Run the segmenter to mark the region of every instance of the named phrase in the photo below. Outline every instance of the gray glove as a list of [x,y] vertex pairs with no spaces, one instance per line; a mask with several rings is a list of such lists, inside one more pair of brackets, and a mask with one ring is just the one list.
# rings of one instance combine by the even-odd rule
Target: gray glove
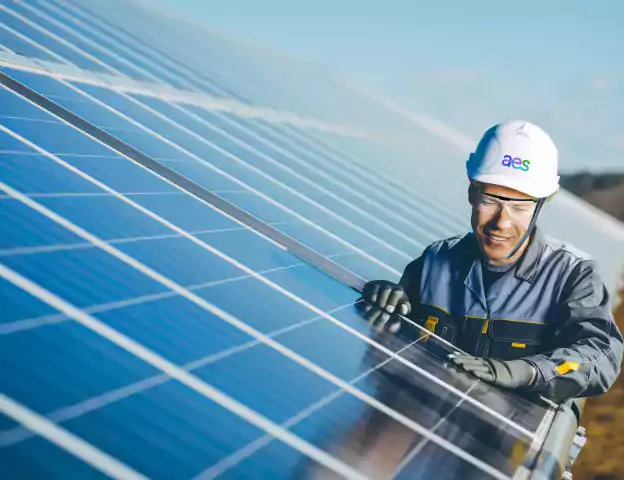
[[399,313],[405,316],[411,312],[411,305],[408,298],[401,285],[383,280],[375,280],[367,283],[364,288],[362,294],[366,303],[361,307],[369,323],[376,326],[380,330],[387,329],[394,332],[398,331],[400,324],[400,319],[392,314]]
[[480,379],[501,388],[511,390],[526,388],[532,384],[536,375],[536,369],[527,361],[521,359],[517,360],[505,361],[465,355],[454,356],[450,359],[453,364]]

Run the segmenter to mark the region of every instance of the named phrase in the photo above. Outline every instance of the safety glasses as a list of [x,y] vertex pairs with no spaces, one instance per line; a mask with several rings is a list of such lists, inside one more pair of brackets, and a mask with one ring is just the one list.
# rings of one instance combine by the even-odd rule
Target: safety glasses
[[495,215],[500,213],[504,206],[511,217],[518,219],[530,219],[534,212],[539,201],[536,199],[523,199],[511,198],[487,193],[480,191],[475,192],[476,207],[481,211],[488,214]]

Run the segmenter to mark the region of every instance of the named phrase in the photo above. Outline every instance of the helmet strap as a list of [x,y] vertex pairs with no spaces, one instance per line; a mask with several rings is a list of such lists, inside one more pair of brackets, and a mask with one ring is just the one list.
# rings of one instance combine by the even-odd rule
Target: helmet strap
[[538,218],[545,203],[546,198],[542,198],[538,200],[538,201],[530,223],[526,231],[522,237],[510,253],[504,260],[508,260],[514,256],[522,246],[526,240],[530,237],[535,229]]

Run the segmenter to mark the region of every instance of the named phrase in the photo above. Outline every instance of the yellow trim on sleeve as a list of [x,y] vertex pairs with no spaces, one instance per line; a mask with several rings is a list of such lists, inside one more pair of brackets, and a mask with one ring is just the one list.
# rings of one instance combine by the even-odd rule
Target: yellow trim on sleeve
[[580,365],[578,362],[568,361],[556,367],[557,372],[561,375],[564,375],[570,371],[577,371]]
[[515,342],[511,344],[512,347],[519,348],[526,348],[526,344],[522,343],[517,343]]

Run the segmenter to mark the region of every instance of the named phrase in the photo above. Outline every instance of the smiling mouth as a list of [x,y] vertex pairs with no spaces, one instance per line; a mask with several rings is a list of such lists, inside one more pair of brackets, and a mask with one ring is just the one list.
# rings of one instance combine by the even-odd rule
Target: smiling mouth
[[503,242],[507,241],[511,239],[511,237],[507,237],[498,235],[491,233],[486,233],[485,235],[490,239],[496,242]]

